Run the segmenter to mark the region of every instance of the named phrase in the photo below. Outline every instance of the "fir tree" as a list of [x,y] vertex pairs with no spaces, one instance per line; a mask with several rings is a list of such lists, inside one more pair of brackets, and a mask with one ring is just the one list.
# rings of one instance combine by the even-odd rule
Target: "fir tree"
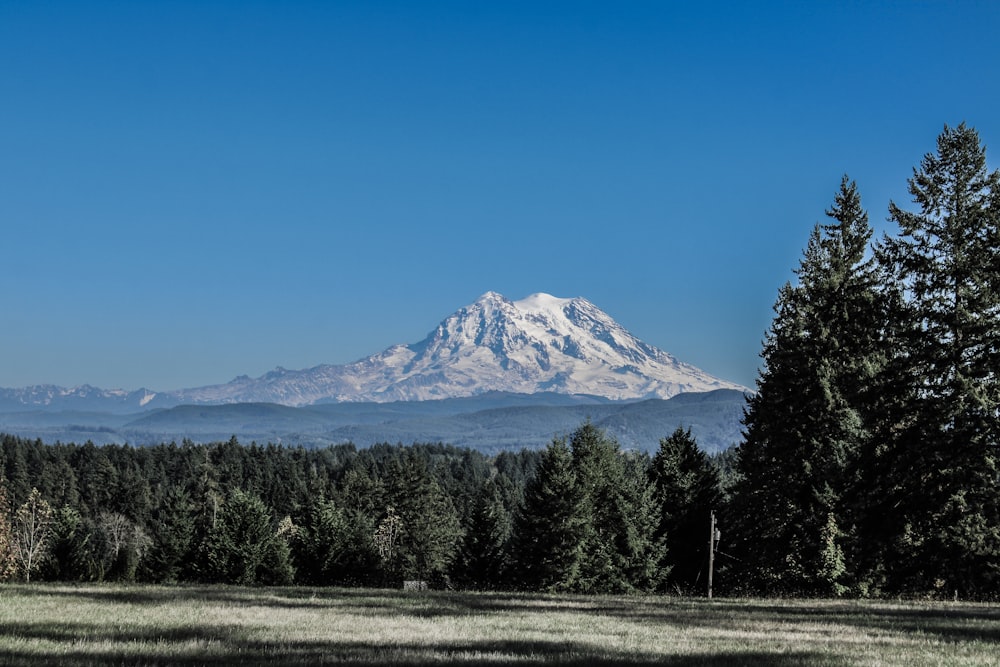
[[875,342],[881,317],[875,289],[875,273],[865,254],[872,232],[854,183],[845,177],[828,215],[834,222],[814,228],[797,272],[798,285],[787,284],[779,291],[775,317],[762,351],[765,366],[758,380],[758,392],[749,398],[745,418],[745,439],[739,448],[738,467],[741,477],[736,486],[733,509],[738,523],[747,578],[765,590],[829,594],[841,591],[849,571],[825,567],[831,557],[842,558],[844,536],[839,528],[831,534],[831,526],[848,526],[853,520],[857,460],[866,442],[866,392],[878,367]]
[[994,590],[1000,578],[1000,497],[997,493],[1000,391],[1000,216],[1000,172],[987,170],[985,151],[975,130],[962,124],[955,128],[946,127],[938,139],[936,153],[926,155],[908,183],[917,211],[908,211],[890,203],[890,219],[899,225],[899,236],[884,238],[877,253],[891,280],[887,289],[899,308],[886,336],[895,342],[889,371],[881,381],[880,448],[874,462],[884,480],[877,514],[883,521],[871,526],[868,537],[881,546],[880,559],[892,561],[896,579],[893,588],[952,591],[975,595]]
[[692,594],[696,585],[702,581],[708,558],[706,535],[708,531],[710,512],[721,509],[722,497],[718,472],[709,459],[699,448],[690,430],[679,428],[670,437],[661,439],[658,449],[652,460],[648,474],[653,487],[659,516],[655,536],[657,543],[665,546],[661,558],[661,568],[665,575],[664,585],[670,590]]
[[257,495],[234,489],[221,508],[216,525],[210,532],[202,548],[203,577],[213,582],[247,585],[290,583],[292,574],[288,546],[272,525],[271,513]]
[[430,471],[426,459],[410,448],[398,465],[393,467],[389,482],[389,495],[401,519],[401,530],[398,555],[400,567],[400,574],[403,578],[440,583],[444,581],[455,559],[461,537],[461,528],[457,512],[451,499],[443,490]]
[[347,585],[367,581],[372,573],[374,555],[369,545],[370,533],[360,537],[349,513],[332,501],[319,498],[309,503],[297,525],[291,541],[293,555],[299,582],[312,585]]
[[[582,559],[576,589],[582,592],[601,593],[621,593],[647,586],[650,572],[646,562],[651,545],[650,524],[643,520],[648,514],[644,487],[627,483],[625,461],[617,442],[588,421],[570,435],[570,444],[577,484],[582,494],[586,521],[581,538]],[[633,575],[642,581],[633,581]]]
[[45,579],[60,581],[86,580],[98,577],[101,572],[94,556],[91,542],[92,534],[89,527],[76,509],[69,506],[63,506],[54,512],[50,547],[43,574]]
[[485,590],[498,588],[502,583],[512,530],[512,518],[503,501],[498,480],[490,479],[482,487],[473,507],[471,519],[463,540],[460,555],[460,579],[465,585],[474,589]]
[[528,590],[562,591],[576,589],[583,555],[582,546],[588,522],[585,512],[584,494],[577,482],[571,451],[563,439],[556,439],[547,447],[539,461],[535,476],[528,482],[525,493],[524,505],[515,522],[514,580]]
[[197,517],[196,509],[188,493],[182,486],[174,485],[167,488],[160,503],[153,511],[148,528],[152,542],[149,557],[143,564],[145,568],[144,578],[160,582],[172,583],[181,580],[184,576],[193,551]]

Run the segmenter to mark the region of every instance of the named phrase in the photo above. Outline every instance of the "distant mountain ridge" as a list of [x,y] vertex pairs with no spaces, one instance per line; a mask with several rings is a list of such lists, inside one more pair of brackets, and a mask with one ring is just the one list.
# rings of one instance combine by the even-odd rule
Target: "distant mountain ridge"
[[107,390],[86,384],[71,388],[66,388],[53,385],[36,385],[22,388],[6,389],[0,388],[0,412],[36,409],[56,411],[61,410],[90,410],[115,413],[132,412],[145,408],[158,394],[145,388],[129,391],[117,389]]
[[678,427],[690,428],[703,451],[716,452],[733,444],[741,438],[741,418],[745,401],[744,393],[726,389],[703,393],[684,393],[668,399],[616,402],[598,397],[545,393],[530,395],[492,392],[465,398],[387,403],[331,403],[293,408],[264,402],[215,405],[183,405],[168,409],[154,409],[135,414],[113,414],[78,411],[28,411],[0,414],[0,431],[45,441],[150,444],[188,439],[197,442],[224,441],[235,435],[241,442],[271,442],[312,447],[350,442],[363,447],[378,443],[443,442],[487,452],[543,447],[555,437],[566,436],[586,420],[605,430],[627,448],[649,451]]
[[241,376],[226,384],[164,392],[103,390],[86,385],[71,389],[47,386],[0,390],[0,412],[30,409],[91,410],[121,413],[183,405],[215,405],[239,403],[269,403],[297,407],[326,403],[420,401],[467,397],[489,392],[583,394],[619,401],[671,397],[681,393],[745,388],[715,377],[639,340],[585,298],[564,299],[541,293],[514,302],[494,292],[488,292],[472,304],[457,310],[419,343],[396,346],[347,365],[321,365],[302,370],[276,369],[258,378]]

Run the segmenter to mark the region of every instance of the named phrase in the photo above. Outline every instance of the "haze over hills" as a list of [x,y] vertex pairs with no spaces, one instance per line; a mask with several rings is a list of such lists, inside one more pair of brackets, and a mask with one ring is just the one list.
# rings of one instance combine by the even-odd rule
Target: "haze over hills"
[[85,385],[71,389],[47,386],[0,390],[0,410],[31,409],[79,409],[118,412],[190,404],[274,403],[287,406],[304,406],[327,402],[373,402],[414,401],[466,397],[490,392],[583,394],[617,400],[668,398],[680,393],[745,388],[710,375],[635,337],[600,309],[584,298],[563,299],[540,293],[514,302],[492,291],[449,316],[421,342],[393,347],[348,365],[321,365],[303,370],[276,369],[258,378],[241,376],[225,384],[173,391],[103,390]]
[[742,392],[724,389],[702,393],[682,393],[672,398],[622,402],[593,397],[548,393],[530,395],[491,393],[466,398],[384,403],[331,403],[293,408],[265,402],[217,405],[183,405],[167,409],[154,409],[135,414],[116,414],[79,411],[31,411],[0,414],[0,431],[45,441],[148,444],[174,441],[217,442],[236,436],[241,442],[278,443],[311,447],[350,442],[363,447],[378,443],[442,442],[487,452],[542,447],[556,437],[567,435],[586,420],[604,429],[626,448],[650,450],[678,427],[690,428],[703,451],[716,452],[739,441],[745,396]]

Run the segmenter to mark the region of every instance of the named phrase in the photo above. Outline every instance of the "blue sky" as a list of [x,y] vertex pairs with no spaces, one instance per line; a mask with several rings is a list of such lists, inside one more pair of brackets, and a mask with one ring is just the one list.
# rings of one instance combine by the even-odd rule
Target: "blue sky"
[[491,289],[516,299],[538,291],[590,299],[640,338],[723,378],[752,385],[777,288],[791,277],[813,224],[823,219],[844,172],[856,180],[875,228],[885,231],[888,200],[909,205],[905,182],[945,124],[969,123],[979,129],[993,169],[1000,164],[1000,88],[996,65],[1000,2],[683,3],[665,2],[75,2],[0,0],[0,314],[0,387],[45,383],[167,390],[228,381],[237,375],[355,360],[394,344],[418,341],[447,315]]

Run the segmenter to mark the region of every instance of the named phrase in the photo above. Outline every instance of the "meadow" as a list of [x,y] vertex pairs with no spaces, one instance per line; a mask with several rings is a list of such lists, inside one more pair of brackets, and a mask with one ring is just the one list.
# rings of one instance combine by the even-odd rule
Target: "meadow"
[[0,586],[0,663],[7,665],[289,665],[340,664],[421,665],[829,665],[1000,665],[1000,606],[946,602],[841,601],[587,596],[338,589],[211,587],[207,586],[9,585]]

